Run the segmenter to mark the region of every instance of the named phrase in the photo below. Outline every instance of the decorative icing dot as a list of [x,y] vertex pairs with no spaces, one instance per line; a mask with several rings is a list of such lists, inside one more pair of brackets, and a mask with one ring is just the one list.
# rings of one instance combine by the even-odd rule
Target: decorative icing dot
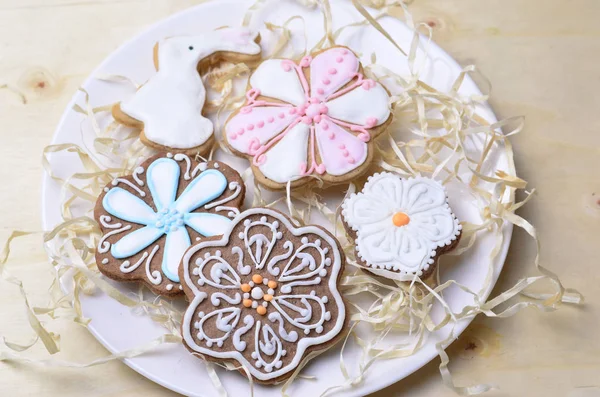
[[267,306],[268,308],[268,301],[267,303],[266,301],[262,303],[262,306],[266,308]]
[[285,114],[282,112],[280,113],[279,113],[278,117],[282,119],[285,118]]
[[302,122],[306,124],[312,124],[312,118],[308,117],[309,116],[305,116],[302,118]]
[[336,60],[337,63],[342,63],[343,61],[343,57],[339,56],[341,57],[337,57]]
[[173,285],[172,284],[168,284],[166,287],[167,290],[170,291],[173,289]]
[[346,148],[345,144],[341,144],[340,146],[339,144],[339,149],[342,149],[340,150],[346,149]]
[[289,110],[289,114],[293,114],[292,115],[297,113],[297,109],[296,108],[292,108]]
[[269,288],[267,292],[268,295],[274,295],[275,292],[274,289]]
[[343,149],[342,154],[344,157],[348,157],[349,155],[349,154],[348,150],[344,150]]
[[258,302],[254,301],[252,303],[252,308],[256,309],[258,306]]
[[248,308],[252,306],[252,300],[248,299],[244,299],[243,301],[243,305]]
[[102,260],[102,264],[106,264],[110,261],[106,258],[105,258]]
[[282,62],[282,67],[285,72],[287,72],[291,71],[291,65],[288,63],[286,63]]
[[327,123],[323,123],[322,126],[323,130],[328,130],[329,128],[329,124]]
[[260,306],[256,308],[257,313],[260,315],[265,315],[267,311],[266,307]]
[[232,141],[233,140],[237,139],[237,135],[235,134],[230,134],[229,137]]
[[330,68],[328,72],[329,74],[334,75],[337,73],[337,69],[335,68]]
[[259,121],[257,124],[257,127],[260,128],[264,127],[264,123],[263,121]]
[[378,120],[374,117],[368,117],[366,121],[366,125],[369,127],[372,127],[376,125]]
[[261,275],[257,274],[256,274],[252,276],[252,281],[257,284],[260,283],[262,283],[262,279],[263,279]]
[[344,55],[347,55],[348,54],[348,50],[346,49],[344,49],[340,52]]
[[323,84],[325,85],[329,85],[331,82],[328,78],[324,78],[322,81]]
[[274,297],[270,294],[265,294],[263,297],[264,300],[268,302],[270,302],[273,298]]
[[245,127],[249,130],[252,131],[254,129],[254,125],[253,124],[249,124]]
[[317,92],[319,95],[323,95],[324,94],[324,90],[322,88],[318,88],[317,91]]
[[274,118],[272,117],[268,117],[267,121],[268,123],[272,123],[274,122]]
[[246,293],[250,292],[251,290],[251,288],[249,284],[242,284],[241,286],[241,290]]
[[335,135],[336,136],[334,132],[331,132],[328,137],[331,141],[332,140],[335,139]]
[[392,220],[393,224],[398,227],[404,226],[410,223],[410,218],[406,213],[402,212],[397,212],[393,215]]
[[268,285],[269,288],[273,289],[277,288],[277,284],[278,285],[276,281],[272,280],[270,281],[269,281],[267,285]]
[[264,293],[260,287],[255,287],[252,289],[251,296],[253,299],[258,300],[262,299],[264,295]]
[[353,164],[357,161],[353,158],[351,157],[349,157],[347,161],[348,161],[349,164]]
[[244,134],[245,131],[244,128],[241,128],[237,131],[237,135],[241,135],[240,136]]

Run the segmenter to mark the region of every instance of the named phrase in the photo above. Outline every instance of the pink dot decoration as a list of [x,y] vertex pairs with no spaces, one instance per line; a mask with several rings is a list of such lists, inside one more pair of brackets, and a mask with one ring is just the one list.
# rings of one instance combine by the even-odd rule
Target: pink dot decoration
[[343,55],[347,55],[348,54],[348,50],[347,49],[343,49],[342,52]]
[[329,129],[329,125],[328,123],[324,123],[322,127],[324,129],[322,130],[327,130]]
[[374,117],[368,117],[366,121],[366,125],[369,127],[372,127],[376,125],[377,123],[377,119]]
[[291,70],[291,66],[287,63],[282,63],[282,69],[283,67],[284,71],[289,72]]
[[337,57],[336,60],[337,63],[342,63],[343,61],[343,57]]
[[264,127],[264,123],[263,121],[259,121],[257,124],[257,127],[260,128]]
[[297,111],[296,108],[291,108],[289,111],[289,113],[293,115],[294,113],[295,115]]
[[254,129],[254,125],[252,124],[248,124],[246,128],[251,131]]
[[331,140],[335,139],[335,135],[336,136],[334,132],[331,132],[328,137],[329,137],[330,141]]
[[346,149],[346,148],[345,144],[341,144],[340,146],[339,144],[339,149],[342,149],[340,150]]
[[306,124],[310,124],[312,123],[312,119],[310,117],[306,116],[305,116],[303,117],[302,118],[302,122]]
[[348,163],[353,164],[355,163],[355,159],[351,157],[350,157],[347,159]]
[[324,92],[323,88],[318,88],[317,91],[318,94],[323,95],[324,93]]
[[319,123],[322,119],[322,116],[320,115],[316,115],[318,116],[314,116],[313,120],[315,123]]
[[281,113],[279,113],[278,117],[282,119],[286,116],[285,115],[282,111]]
[[232,134],[230,134],[229,137],[231,140],[235,140],[237,137],[238,136],[234,133]]
[[241,128],[237,131],[237,135],[239,135],[240,136],[244,134],[245,130],[242,128]]
[[320,113],[324,114],[328,113],[328,108],[325,104],[321,105],[319,109]]
[[324,85],[328,85],[332,82],[329,79],[325,78],[322,81],[322,82]]
[[274,122],[274,118],[272,117],[270,117],[266,120],[270,123],[273,123]]
[[328,73],[332,75],[335,75],[337,73],[337,69],[333,68],[329,69]]

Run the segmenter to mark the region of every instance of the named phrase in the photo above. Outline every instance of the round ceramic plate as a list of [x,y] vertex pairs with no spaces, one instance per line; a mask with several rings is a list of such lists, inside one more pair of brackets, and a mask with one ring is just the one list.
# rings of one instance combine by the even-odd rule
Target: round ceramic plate
[[[250,2],[246,0],[221,0],[205,3],[173,16],[155,25],[113,53],[82,86],[91,94],[91,106],[105,105],[125,98],[133,93],[133,88],[124,84],[107,83],[97,80],[97,76],[114,74],[128,76],[141,84],[155,72],[152,60],[152,48],[159,39],[169,36],[196,34],[226,25],[239,25]],[[112,353],[141,346],[166,332],[146,316],[139,314],[99,292],[91,296],[81,295],[81,304],[85,316],[92,319],[88,329]],[[218,393],[209,378],[203,361],[191,356],[182,345],[166,345],[151,353],[123,361],[144,376],[174,391],[191,396],[214,396]],[[446,338],[451,328],[446,327],[428,337],[424,347],[415,354],[403,359],[381,360],[372,365],[363,382],[355,387],[338,390],[339,395],[352,396],[364,395],[383,388],[411,374],[436,356],[435,343]],[[481,290],[488,270],[489,253],[495,243],[494,236],[482,234],[473,248],[459,257],[444,258],[441,280],[454,279],[476,291]],[[408,66],[405,58],[387,40],[371,27],[345,29],[338,42],[349,46],[362,55],[364,64],[369,64],[372,52],[376,54],[378,63],[402,75],[408,76]],[[264,8],[253,16],[251,26],[260,30],[264,47],[268,47],[270,33],[264,27],[264,20],[280,25],[293,15],[302,15],[307,28],[306,40],[310,49],[323,35],[323,20],[319,10],[309,10],[290,0],[271,0]],[[345,380],[340,369],[340,345],[315,359],[304,369],[303,374],[317,377],[311,380],[298,378],[289,389],[290,395],[318,395],[329,388],[343,384]],[[440,90],[448,90],[462,68],[435,44],[430,44],[427,53],[419,53],[418,60],[422,61],[421,79]],[[93,134],[88,120],[71,109],[75,103],[84,104],[84,96],[80,91],[68,106],[54,135],[53,144],[72,142],[92,148]],[[46,175],[43,190],[43,226],[47,230],[60,223],[60,188]],[[458,186],[448,184],[450,201],[459,219],[480,223],[479,213],[473,199]],[[333,0],[332,4],[334,28],[363,19],[348,0]],[[217,369],[222,382],[230,395],[245,395],[249,393],[249,382],[238,373]],[[409,49],[413,33],[397,19],[385,18],[380,21],[403,48]],[[482,300],[488,297],[502,267],[509,246],[512,228],[506,225],[502,248],[494,264],[493,284],[481,292]],[[473,302],[472,297],[457,288],[449,288],[444,296],[455,313]],[[59,175],[67,176],[77,170],[72,155],[53,155],[50,162]],[[350,376],[357,374],[361,351],[351,338],[343,354]],[[485,165],[490,168],[508,169],[507,158],[499,146]],[[303,22],[296,19],[290,26],[293,33],[293,44],[298,48],[304,46]],[[243,172],[248,166],[247,161],[220,153],[216,156]],[[255,386],[255,396],[280,396],[280,387]],[[468,77],[461,88],[463,94],[479,94],[479,89]],[[467,149],[476,152],[482,147],[483,139],[474,136]],[[326,197],[333,206],[338,205],[343,193],[333,192]],[[464,320],[453,329],[456,337],[466,328],[470,320]],[[490,109],[486,108],[481,111],[490,122],[496,120]],[[114,283],[123,292],[133,291],[132,287]],[[367,326],[357,330],[366,337],[370,331]],[[400,337],[391,337],[389,343],[397,342]],[[250,189],[246,205],[250,204],[252,193]],[[442,310],[436,310],[435,315],[441,318]],[[81,213],[91,208],[82,206]],[[69,289],[68,282],[62,286]]]

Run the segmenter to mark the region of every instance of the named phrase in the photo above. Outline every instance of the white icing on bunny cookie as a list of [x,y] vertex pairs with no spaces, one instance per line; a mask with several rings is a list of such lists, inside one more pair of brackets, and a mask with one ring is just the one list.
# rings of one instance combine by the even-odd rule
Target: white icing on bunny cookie
[[159,145],[179,149],[190,149],[203,145],[213,134],[213,123],[201,114],[205,103],[206,91],[197,69],[199,62],[203,59],[218,52],[228,52],[252,55],[258,55],[261,50],[255,41],[257,33],[244,28],[226,28],[196,36],[167,38],[158,43],[158,57],[159,71],[128,100],[121,103],[121,110],[129,116],[144,123],[144,132],[146,139]]

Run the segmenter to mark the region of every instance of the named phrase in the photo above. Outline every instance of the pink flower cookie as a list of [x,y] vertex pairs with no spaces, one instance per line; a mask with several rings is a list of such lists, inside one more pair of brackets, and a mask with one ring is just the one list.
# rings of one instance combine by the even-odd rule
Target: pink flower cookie
[[349,181],[366,171],[373,154],[369,144],[390,122],[391,116],[388,92],[382,85],[363,76],[359,60],[352,51],[344,47],[334,47],[303,58],[298,64],[286,59],[272,59],[263,62],[251,76],[246,104],[228,120],[225,129],[225,138],[228,145],[236,154],[250,158],[255,176],[260,183],[271,189],[283,189],[290,180],[293,186],[299,186],[316,179],[310,176],[317,176],[330,185]]

